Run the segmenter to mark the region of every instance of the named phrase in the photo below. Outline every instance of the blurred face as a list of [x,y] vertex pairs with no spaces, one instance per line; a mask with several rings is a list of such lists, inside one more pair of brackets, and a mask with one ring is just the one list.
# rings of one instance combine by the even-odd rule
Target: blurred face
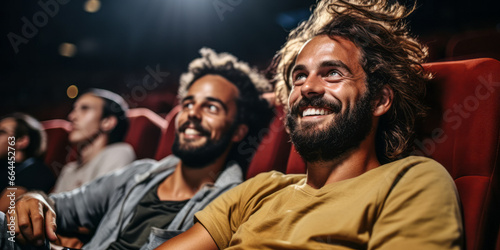
[[366,75],[360,64],[360,51],[353,43],[340,37],[331,38],[325,35],[314,37],[302,50],[297,57],[292,73],[293,88],[289,97],[289,105],[290,109],[287,119],[287,123],[290,129],[292,141],[295,145],[298,151],[306,161],[324,161],[333,159],[353,148],[357,147],[370,131],[372,122],[371,105],[371,99],[366,86]]
[[8,147],[11,146],[7,143],[9,142],[8,137],[15,136],[16,122],[14,119],[10,118],[6,118],[0,121],[0,159],[3,159],[8,157]]
[[104,105],[104,100],[91,94],[84,94],[74,103],[73,109],[68,116],[68,118],[72,124],[72,129],[69,135],[69,141],[72,143],[79,143],[87,141],[91,141],[91,139],[97,136],[100,132],[102,112]]
[[176,137],[173,148],[174,154],[181,158],[187,166],[196,167],[202,167],[212,162],[222,154],[231,145],[232,137],[235,127],[235,121],[237,113],[237,99],[239,95],[239,91],[236,86],[223,77],[216,75],[205,75],[193,83],[189,89],[187,95],[182,101],[182,109],[176,119]]

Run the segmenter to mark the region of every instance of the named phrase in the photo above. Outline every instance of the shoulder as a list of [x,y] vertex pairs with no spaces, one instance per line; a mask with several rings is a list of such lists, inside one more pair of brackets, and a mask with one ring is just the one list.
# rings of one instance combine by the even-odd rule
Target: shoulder
[[250,194],[259,194],[263,195],[270,194],[294,184],[302,183],[306,177],[304,174],[284,174],[280,172],[274,171],[266,172],[259,174],[252,178],[246,181],[242,184],[245,189],[245,193]]
[[59,175],[60,176],[67,174],[70,174],[76,171],[78,165],[76,161],[72,161],[67,163],[63,166]]
[[384,165],[387,169],[391,169],[399,172],[399,175],[406,175],[406,173],[411,174],[411,176],[416,176],[427,175],[434,176],[438,178],[451,178],[448,172],[441,164],[434,160],[426,157],[414,156],[410,156]]
[[114,154],[118,153],[131,154],[131,153],[135,154],[134,151],[133,147],[129,144],[124,142],[117,142],[119,143],[114,143],[106,146],[106,147],[103,152],[111,153]]
[[105,147],[101,152],[85,165],[97,166],[100,172],[104,173],[121,168],[124,166],[129,164],[136,159],[135,153],[133,149],[129,144],[125,143],[115,143]]
[[411,156],[382,166],[387,168],[388,171],[386,176],[389,176],[394,179],[393,186],[402,186],[407,184],[416,189],[419,187],[424,189],[447,190],[454,192],[456,192],[455,184],[453,179],[445,168],[441,164],[434,160],[429,158],[416,156]]
[[53,179],[55,178],[54,175],[49,167],[44,163],[40,160],[37,159],[30,167],[31,171],[33,171],[32,173],[39,178],[43,177],[45,180],[45,178],[49,178]]
[[132,162],[126,166],[113,172],[114,174],[119,175],[130,175],[141,174],[147,172],[153,171],[154,169],[158,168],[161,162],[151,159],[140,159],[142,160],[137,160]]
[[173,170],[179,161],[179,159],[173,155],[162,159],[162,160],[158,161],[151,159],[143,159],[134,161],[125,167],[114,172],[113,174],[123,177],[123,176],[132,177],[136,178],[136,181],[140,181],[149,177],[168,170]]

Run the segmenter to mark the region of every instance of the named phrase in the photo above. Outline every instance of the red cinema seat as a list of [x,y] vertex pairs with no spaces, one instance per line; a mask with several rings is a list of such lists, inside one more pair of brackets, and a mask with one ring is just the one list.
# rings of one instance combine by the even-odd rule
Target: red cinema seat
[[[416,154],[428,156],[439,162],[448,170],[455,181],[461,199],[463,210],[466,246],[467,250],[500,249],[500,189],[499,185],[500,149],[500,61],[485,58],[460,61],[430,63],[423,65],[426,70],[433,73],[435,77],[428,85],[426,102],[430,108],[429,113],[423,123],[414,143],[416,147]],[[305,165],[298,154],[292,148],[288,162],[287,173],[305,173]]]
[[498,184],[499,179],[500,133],[500,62],[493,59],[473,59],[471,60],[431,63],[424,65],[426,70],[433,73],[435,77],[428,86],[427,102],[430,107],[429,114],[424,122],[421,135],[415,141],[417,150],[441,163],[450,173],[454,179],[458,189],[463,207],[466,244],[466,250],[494,249],[499,239],[500,209],[500,190]]
[[[276,170],[284,173],[286,170],[287,163],[291,145],[288,133],[286,132],[283,121],[284,115],[283,107],[277,106],[275,109],[275,116],[268,129],[261,132],[267,133],[262,139],[255,152],[248,168],[246,178],[248,179],[262,172],[268,172],[266,171]],[[241,144],[242,153],[245,149],[244,144]],[[251,147],[256,145],[248,145]],[[260,133],[258,137],[261,137]]]
[[485,57],[494,58],[500,61],[500,31],[496,29],[487,29],[485,30],[469,31],[451,37],[446,45],[446,57],[453,60],[474,58]]
[[287,164],[286,173],[289,174],[297,174],[306,173],[306,169],[305,162],[301,157],[296,151],[294,146],[292,145]]
[[129,129],[125,137],[124,141],[132,145],[138,159],[147,158],[153,158],[155,155],[159,139],[166,126],[166,121],[161,117],[152,111],[146,108],[137,108],[133,109],[130,109],[127,113],[130,123]]
[[47,135],[47,147],[44,161],[47,166],[49,166],[56,176],[58,176],[62,168],[68,161],[69,154],[71,153],[72,149],[68,140],[68,134],[71,127],[70,122],[60,119],[51,120],[43,121],[41,123]]
[[181,106],[177,105],[169,112],[165,118],[165,119],[167,123],[166,128],[163,132],[160,139],[157,149],[155,157],[156,160],[160,160],[169,155],[173,153],[172,152],[171,148],[173,144],[175,137],[175,118],[180,110],[181,110]]

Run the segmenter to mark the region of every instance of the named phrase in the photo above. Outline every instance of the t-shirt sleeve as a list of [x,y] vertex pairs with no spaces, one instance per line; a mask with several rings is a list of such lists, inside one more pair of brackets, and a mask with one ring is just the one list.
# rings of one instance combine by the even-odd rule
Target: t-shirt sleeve
[[213,201],[203,210],[195,214],[195,222],[202,224],[209,233],[220,249],[226,248],[231,240],[233,234],[239,227],[251,214],[256,203],[261,197],[273,192],[280,182],[272,182],[278,179],[273,177],[282,176],[282,174],[274,171],[272,172],[259,174],[253,178],[248,180],[223,194]]
[[454,182],[446,170],[438,163],[430,159],[426,161],[417,162],[411,167],[402,172],[393,184],[393,189],[387,196],[373,229],[368,249],[403,249],[407,250],[414,249],[461,249],[462,244],[463,230],[458,194]]

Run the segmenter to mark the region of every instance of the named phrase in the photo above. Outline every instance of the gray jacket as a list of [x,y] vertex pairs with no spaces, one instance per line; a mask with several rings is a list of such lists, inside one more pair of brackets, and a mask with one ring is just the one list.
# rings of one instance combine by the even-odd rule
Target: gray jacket
[[[58,230],[66,231],[73,230],[78,227],[85,227],[95,231],[94,237],[81,249],[105,249],[111,243],[117,240],[119,233],[131,220],[134,209],[138,203],[151,188],[172,174],[179,159],[174,156],[168,156],[160,161],[148,160],[135,161],[123,169],[104,176],[72,191],[56,194],[49,196],[55,201]],[[240,167],[235,163],[230,162],[219,176],[214,185],[206,185],[197,192],[181,210],[166,229],[152,228],[148,243],[140,249],[152,249],[168,239],[188,229],[193,225],[194,215],[197,211],[201,210],[219,195],[242,182],[243,176]]]

